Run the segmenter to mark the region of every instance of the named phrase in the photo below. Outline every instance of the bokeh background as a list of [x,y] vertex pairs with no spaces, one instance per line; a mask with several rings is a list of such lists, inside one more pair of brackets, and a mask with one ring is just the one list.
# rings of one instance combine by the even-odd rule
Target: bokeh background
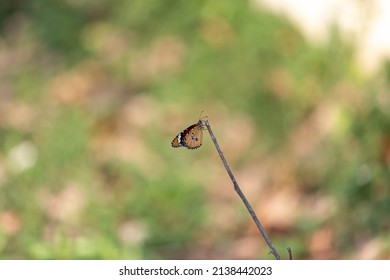
[[171,149],[170,142],[181,130],[198,121],[199,113],[203,110],[240,185],[282,257],[287,258],[286,247],[292,247],[294,259],[390,259],[390,63],[383,59],[369,76],[356,60],[358,43],[342,33],[336,24],[327,25],[328,37],[320,43],[309,40],[299,26],[282,14],[269,10],[258,1],[97,0],[17,0],[2,0],[0,4],[0,259],[274,259],[235,192],[206,130],[201,150]]

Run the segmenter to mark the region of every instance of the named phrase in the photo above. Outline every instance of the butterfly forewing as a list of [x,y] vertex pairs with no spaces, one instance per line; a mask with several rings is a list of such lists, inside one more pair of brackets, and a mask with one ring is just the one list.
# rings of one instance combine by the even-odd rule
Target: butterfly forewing
[[181,146],[180,141],[179,143],[179,138],[180,134],[178,135],[173,139],[171,143],[172,147],[176,148]]

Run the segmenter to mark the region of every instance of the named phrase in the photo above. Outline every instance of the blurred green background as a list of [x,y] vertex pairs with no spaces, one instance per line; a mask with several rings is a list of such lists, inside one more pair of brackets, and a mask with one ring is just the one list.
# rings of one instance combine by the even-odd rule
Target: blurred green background
[[354,60],[355,46],[333,28],[330,38],[324,45],[312,45],[287,19],[253,6],[249,1],[105,0],[33,0],[8,0],[0,2],[0,259],[274,259],[235,192],[206,130],[202,148],[194,151],[171,148],[170,142],[181,130],[198,121],[199,113],[203,110],[240,185],[282,257],[287,258],[286,246],[292,247],[294,259],[390,259],[390,89],[390,65],[387,61],[373,78],[366,77]]

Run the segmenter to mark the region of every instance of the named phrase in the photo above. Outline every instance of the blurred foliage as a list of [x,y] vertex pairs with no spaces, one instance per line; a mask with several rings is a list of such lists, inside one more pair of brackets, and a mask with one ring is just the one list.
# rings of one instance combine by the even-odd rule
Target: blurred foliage
[[326,45],[311,45],[286,18],[270,13],[248,1],[164,1],[150,0],[82,1],[62,0],[6,1],[0,4],[0,259],[255,259],[272,257],[237,196],[206,132],[202,148],[194,151],[171,148],[169,143],[178,132],[196,121],[200,111],[205,111],[232,169],[279,252],[283,255],[287,246],[291,247],[295,259],[390,258],[389,221],[387,215],[390,210],[390,73],[390,62],[385,63],[375,77],[365,77],[354,62],[354,44],[346,41],[335,27]]

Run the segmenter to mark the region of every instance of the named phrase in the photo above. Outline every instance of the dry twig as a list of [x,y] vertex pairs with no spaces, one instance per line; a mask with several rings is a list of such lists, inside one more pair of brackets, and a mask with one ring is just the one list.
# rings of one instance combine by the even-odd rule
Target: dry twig
[[[252,218],[267,244],[270,249],[270,253],[274,255],[277,260],[280,260],[280,256],[270,240],[261,223],[257,217],[253,209],[240,188],[227,162],[213,133],[208,120],[206,120],[205,123],[208,130],[216,148],[225,168],[229,175],[233,184],[235,190],[245,205]],[[288,248],[290,259],[292,259],[291,249]]]

